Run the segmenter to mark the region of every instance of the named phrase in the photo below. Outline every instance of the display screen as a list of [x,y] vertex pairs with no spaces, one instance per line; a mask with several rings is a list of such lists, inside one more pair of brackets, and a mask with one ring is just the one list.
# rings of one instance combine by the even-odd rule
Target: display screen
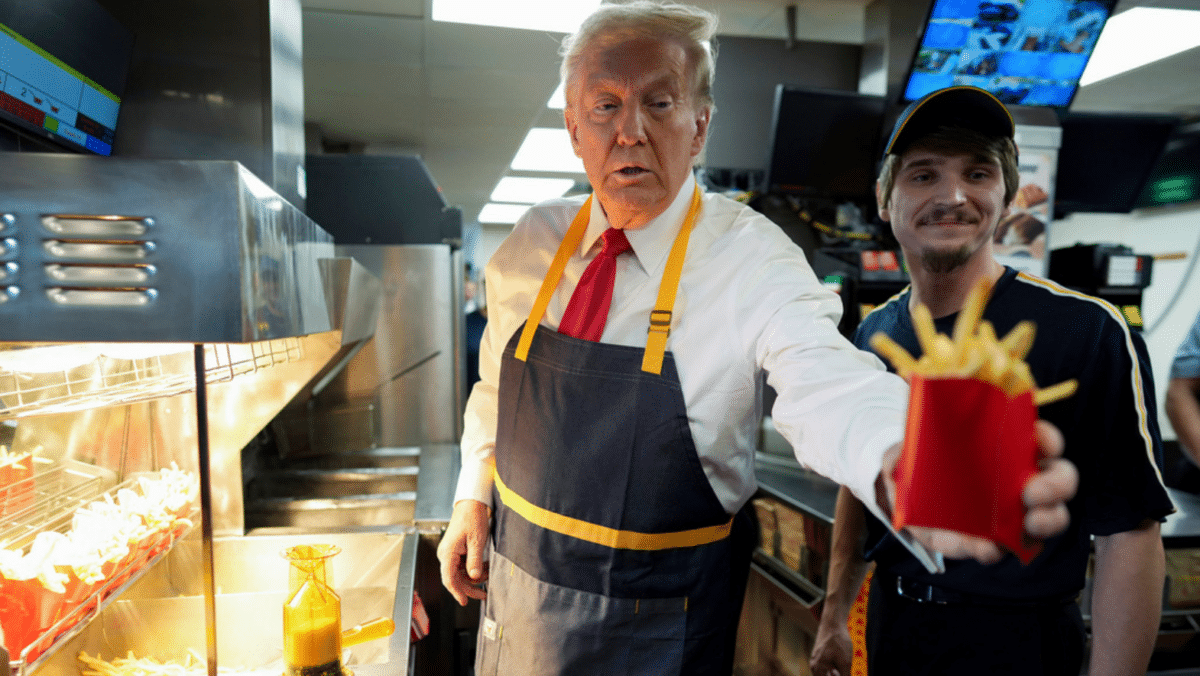
[[1179,125],[1174,129],[1148,178],[1136,207],[1143,207],[1190,202],[1200,200],[1200,120],[1193,119]]
[[104,155],[111,154],[133,41],[132,35],[93,0],[47,0],[34,3],[26,0],[0,0],[0,118],[69,148]]
[[1058,153],[1055,196],[1055,214],[1059,217],[1074,212],[1126,213],[1133,209],[1179,120],[1174,115],[1070,113],[1061,116],[1062,138]]
[[933,91],[954,85],[971,85],[990,91],[1006,104],[1051,107],[1069,107],[1101,31],[1110,15],[1115,0],[934,0],[904,91],[905,101],[916,100]]
[[770,191],[832,198],[873,199],[886,97],[838,91],[810,89],[778,85],[773,114],[772,148],[766,184]]

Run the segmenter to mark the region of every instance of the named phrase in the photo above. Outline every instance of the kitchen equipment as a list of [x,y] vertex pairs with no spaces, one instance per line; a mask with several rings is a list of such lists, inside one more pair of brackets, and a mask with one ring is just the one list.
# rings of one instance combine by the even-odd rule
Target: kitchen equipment
[[[86,466],[104,470],[113,480],[86,483],[86,495],[69,496],[46,481],[54,475],[36,476],[35,502],[20,519],[0,517],[0,529],[36,533],[68,527],[73,502],[111,498],[129,478],[175,465],[199,480],[198,529],[156,545],[102,592],[60,612],[64,622],[35,638],[32,651],[10,655],[10,669],[18,675],[75,673],[74,656],[84,644],[90,653],[113,655],[112,638],[135,642],[147,635],[157,646],[186,641],[188,650],[208,650],[207,667],[216,674],[216,616],[237,600],[217,591],[213,536],[244,540],[241,451],[310,382],[335,373],[374,330],[379,282],[352,259],[335,257],[331,236],[238,163],[223,161],[169,161],[0,152],[0,404],[0,420],[10,452],[20,454],[41,446],[38,456],[58,467]],[[199,632],[153,614],[141,629],[104,630],[102,618],[126,602],[142,578],[168,564],[177,576],[169,586],[153,589],[150,605],[177,605],[184,588],[190,592],[189,619],[201,622]]]
[[343,647],[390,635],[394,630],[394,622],[389,618],[378,618],[345,632],[341,631],[341,599],[329,583],[330,559],[341,551],[337,546],[328,544],[295,545],[282,553],[289,561],[289,596],[283,605],[284,657],[287,676],[338,676],[342,675],[341,653]]

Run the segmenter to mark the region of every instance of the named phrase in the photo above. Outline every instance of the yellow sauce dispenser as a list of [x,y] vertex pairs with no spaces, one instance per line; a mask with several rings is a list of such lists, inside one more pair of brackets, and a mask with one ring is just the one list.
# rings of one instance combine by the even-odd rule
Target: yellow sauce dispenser
[[287,676],[342,676],[341,652],[343,647],[390,635],[394,630],[394,622],[389,618],[379,618],[342,632],[340,598],[330,585],[329,570],[330,559],[341,551],[337,546],[324,544],[294,546],[284,551],[284,556],[290,561],[289,578],[289,592],[283,608],[284,646],[283,650]]

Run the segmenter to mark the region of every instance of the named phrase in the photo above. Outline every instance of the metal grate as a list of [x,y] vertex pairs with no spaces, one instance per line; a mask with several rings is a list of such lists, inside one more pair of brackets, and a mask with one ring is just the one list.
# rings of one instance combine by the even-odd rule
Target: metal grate
[[[10,673],[14,676],[24,676],[32,673],[61,646],[77,634],[108,605],[170,550],[174,543],[186,537],[194,528],[194,524],[177,521],[174,528],[157,532],[153,537],[144,539],[125,558],[108,569],[104,580],[91,587],[82,586],[61,596],[53,617],[53,624],[45,628],[16,655],[10,656]],[[115,495],[121,489],[136,489],[139,477],[148,475],[139,472],[117,486],[110,471],[75,462],[68,462],[33,477],[38,500],[11,518],[5,517],[0,523],[0,547],[19,550],[29,545],[39,532],[54,530],[64,532],[70,529],[75,510],[108,494]],[[186,508],[188,520],[198,523],[199,509],[194,502]]]
[[29,545],[39,532],[50,530],[62,530],[69,527],[72,515],[80,507],[98,498],[116,483],[116,475],[109,470],[75,461],[63,461],[41,471],[35,471],[32,475],[5,485],[0,491],[0,549],[21,549]]
[[[153,354],[156,347],[161,353],[163,346],[146,346],[149,356],[137,356],[138,345],[99,345],[80,346],[47,346],[6,351],[0,361],[0,420],[121,405],[193,392],[195,388],[192,353],[187,345],[167,346],[167,354]],[[285,338],[251,343],[205,345],[206,383],[217,383],[279,364],[300,361],[304,356],[299,338]],[[57,359],[65,362],[59,369],[46,367]]]

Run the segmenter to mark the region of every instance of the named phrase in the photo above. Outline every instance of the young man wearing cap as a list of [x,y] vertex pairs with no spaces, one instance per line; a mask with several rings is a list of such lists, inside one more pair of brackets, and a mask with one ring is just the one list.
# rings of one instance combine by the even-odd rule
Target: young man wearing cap
[[1003,336],[1020,320],[1034,320],[1038,332],[1027,360],[1036,382],[1044,386],[1075,378],[1080,386],[1072,397],[1042,407],[1038,414],[1064,432],[1066,456],[1080,469],[1079,492],[1068,505],[1072,518],[1067,532],[1046,542],[1041,553],[1026,566],[1010,553],[991,563],[952,561],[940,575],[926,572],[887,535],[887,529],[843,488],[838,495],[829,586],[812,660],[814,674],[849,676],[853,651],[847,627],[849,611],[867,571],[867,558],[875,561],[867,614],[867,659],[869,674],[1079,674],[1085,657],[1086,635],[1077,598],[1084,585],[1094,535],[1091,674],[1143,674],[1152,651],[1160,614],[1165,563],[1158,522],[1173,509],[1159,476],[1161,450],[1149,361],[1144,342],[1109,304],[997,263],[992,254],[994,229],[1007,212],[1019,184],[1013,120],[1004,105],[984,90],[955,86],[926,96],[903,111],[887,146],[877,189],[880,217],[890,223],[911,274],[912,286],[864,318],[854,339],[864,349],[874,333],[883,331],[915,356],[922,354],[909,313],[920,302],[930,309],[939,331],[948,334],[970,290],[982,279],[992,286],[984,317]]

